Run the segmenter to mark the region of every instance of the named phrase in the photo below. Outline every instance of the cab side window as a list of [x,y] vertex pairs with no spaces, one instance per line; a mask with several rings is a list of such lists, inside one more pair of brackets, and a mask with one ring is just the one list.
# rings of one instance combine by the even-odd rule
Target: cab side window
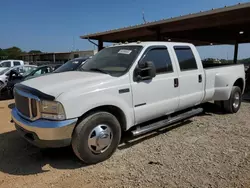
[[24,71],[23,67],[17,67],[12,69],[21,74],[25,72]]
[[155,66],[156,70],[156,74],[161,74],[166,73],[173,72],[172,62],[171,61],[167,48],[154,48],[149,51],[148,51],[143,59],[144,62],[149,61],[153,62]]
[[11,67],[11,62],[10,61],[6,61],[1,64],[3,67]]
[[14,61],[13,63],[15,67],[16,66],[20,65],[22,64],[18,61]]
[[197,64],[193,53],[190,47],[186,46],[178,46],[174,47],[175,52],[177,57],[180,69],[182,71],[194,70],[197,69]]

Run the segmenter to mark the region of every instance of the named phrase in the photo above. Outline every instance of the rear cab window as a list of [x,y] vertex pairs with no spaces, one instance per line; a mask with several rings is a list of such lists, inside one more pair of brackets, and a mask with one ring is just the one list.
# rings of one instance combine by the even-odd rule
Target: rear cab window
[[22,64],[18,61],[14,61],[13,63],[15,67],[16,66],[20,65]]
[[181,71],[185,71],[194,70],[198,69],[196,60],[192,51],[192,49],[188,46],[175,46],[174,49],[178,60],[179,66]]

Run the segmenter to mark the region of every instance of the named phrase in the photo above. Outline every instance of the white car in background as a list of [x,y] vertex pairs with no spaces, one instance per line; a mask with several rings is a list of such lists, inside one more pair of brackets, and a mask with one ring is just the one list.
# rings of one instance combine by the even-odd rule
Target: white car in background
[[19,65],[21,66],[17,66],[6,68],[2,70],[0,70],[0,91],[5,87],[8,81],[9,75],[11,71],[12,70],[16,71],[22,75],[23,74],[27,72],[33,71],[37,66],[33,65]]
[[24,61],[20,60],[2,60],[4,61],[0,61],[0,71],[1,71],[8,68],[18,66],[24,65]]

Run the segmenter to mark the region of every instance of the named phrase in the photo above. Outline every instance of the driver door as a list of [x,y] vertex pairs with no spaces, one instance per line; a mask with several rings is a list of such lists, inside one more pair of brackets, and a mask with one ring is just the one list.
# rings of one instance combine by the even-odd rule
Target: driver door
[[132,81],[133,103],[134,106],[135,122],[137,124],[174,112],[178,108],[179,102],[179,88],[174,84],[174,80],[179,77],[178,76],[175,65],[172,60],[168,50],[166,46],[154,46],[147,49],[139,62],[152,61],[156,68],[156,76],[149,80],[144,80],[139,82],[135,81]]

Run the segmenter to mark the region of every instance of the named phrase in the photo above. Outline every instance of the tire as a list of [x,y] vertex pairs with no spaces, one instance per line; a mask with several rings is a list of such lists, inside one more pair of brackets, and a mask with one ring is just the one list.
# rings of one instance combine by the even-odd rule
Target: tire
[[221,108],[223,108],[223,101],[214,101],[214,104],[217,106]]
[[[73,150],[77,157],[81,160],[86,164],[95,164],[103,161],[111,157],[117,148],[120,142],[121,136],[121,127],[119,122],[114,115],[107,112],[102,111],[100,112],[96,112],[88,116],[81,121],[76,127],[73,133],[72,142],[72,146]],[[99,151],[103,146],[103,149]],[[109,146],[104,147],[105,145]]]
[[0,92],[1,90],[4,85],[4,84],[1,80],[0,83]]
[[242,94],[241,89],[237,86],[233,86],[229,100],[223,101],[223,107],[226,112],[231,113],[237,113],[240,108],[242,100]]
[[8,89],[8,95],[13,98],[14,98],[14,94],[13,87],[12,87]]

